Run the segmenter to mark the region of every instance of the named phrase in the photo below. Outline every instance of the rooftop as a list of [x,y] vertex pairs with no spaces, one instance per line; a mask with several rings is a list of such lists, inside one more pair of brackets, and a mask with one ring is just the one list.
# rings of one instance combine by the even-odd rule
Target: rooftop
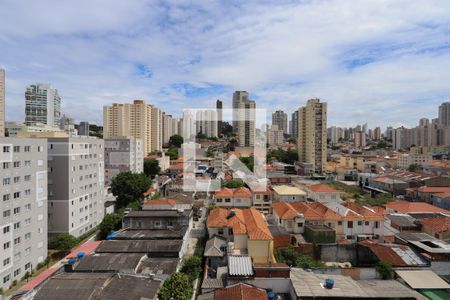
[[387,217],[391,222],[391,224],[394,224],[400,227],[418,227],[418,224],[415,223],[415,218],[407,214],[389,214],[391,215],[386,215],[386,219]]
[[118,300],[127,299],[132,300],[151,299],[155,298],[156,294],[161,282],[142,277],[127,275],[122,275],[106,273],[62,273],[51,278],[37,293],[34,297],[34,300],[58,300],[62,299],[67,300]]
[[337,193],[341,191],[339,191],[326,184],[313,184],[315,185],[311,185],[307,186],[307,189],[313,192],[324,193]]
[[431,270],[396,270],[396,274],[406,282],[411,288],[416,289],[450,289],[450,285],[444,280]]
[[260,212],[254,208],[236,209],[229,210],[222,208],[215,208],[210,213],[208,219],[208,227],[225,227],[232,228],[234,234],[247,234],[250,240],[272,240],[273,236],[268,228],[268,224]]
[[83,257],[75,267],[76,272],[118,272],[122,270],[135,270],[139,264],[140,260],[146,255],[142,254],[118,253],[114,254],[108,253],[97,253],[90,256]]
[[225,288],[219,289],[215,291],[215,300],[231,300],[229,299],[238,300],[267,300],[268,298],[267,292],[265,290],[248,285],[249,284],[240,283],[239,284],[231,285]]
[[254,274],[253,269],[252,260],[250,256],[235,256],[233,255],[228,257],[228,265],[229,275],[232,276],[251,276]]
[[[394,280],[367,280],[355,281],[350,277],[341,275],[317,274],[297,268],[291,268],[291,279],[294,290],[298,298],[314,298],[331,299],[335,298],[340,299],[375,298],[421,299],[425,299],[421,295],[413,291]],[[332,289],[328,289],[324,287],[325,278],[334,280],[334,285]]]
[[170,230],[129,230],[119,231],[116,236],[114,236],[113,240],[144,240],[175,239],[182,239],[185,234],[187,230],[187,225],[179,228]]
[[397,212],[406,213],[415,212],[413,213],[422,212],[432,212],[439,213],[450,214],[450,212],[446,210],[432,205],[425,202],[418,202],[398,201],[392,201],[394,202],[389,202],[385,204],[385,208],[393,210]]
[[224,252],[220,249],[223,245],[227,246],[227,242],[225,238],[218,236],[214,236],[207,241],[205,246],[204,255],[206,257],[224,257]]
[[234,197],[245,198],[249,198],[253,197],[251,192],[248,188],[244,187],[236,188],[228,188],[224,187],[219,190],[215,192],[215,197],[218,198],[229,198]]
[[423,226],[435,233],[439,233],[446,232],[450,231],[450,217],[448,216],[441,216],[439,217],[430,218],[426,219],[423,219],[419,221],[422,225]]
[[358,243],[362,246],[369,247],[372,252],[379,260],[390,264],[396,267],[417,266],[427,266],[427,262],[421,257],[413,251],[410,247],[405,245],[389,244],[379,244],[375,242],[369,240],[365,240]]
[[289,195],[306,196],[306,192],[296,187],[285,185],[276,185],[278,186],[273,186],[272,188],[277,194],[282,196],[287,195],[285,196]]
[[155,252],[159,253],[163,252],[167,255],[177,255],[181,249],[183,242],[182,240],[107,240],[103,241],[96,251],[98,253],[146,253],[150,254]]

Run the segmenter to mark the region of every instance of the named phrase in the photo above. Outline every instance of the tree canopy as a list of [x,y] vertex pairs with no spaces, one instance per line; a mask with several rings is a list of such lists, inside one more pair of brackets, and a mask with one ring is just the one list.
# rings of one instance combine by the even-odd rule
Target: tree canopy
[[136,201],[142,201],[144,197],[143,193],[148,190],[151,185],[151,179],[149,178],[143,173],[123,172],[112,178],[111,189],[112,193],[116,196],[116,201],[118,209],[119,208],[125,207],[129,204]]
[[190,300],[193,292],[193,288],[189,279],[187,275],[178,272],[173,274],[166,279],[160,290],[158,294],[158,299],[163,300],[170,300],[174,299],[181,300]]
[[116,213],[111,213],[113,214],[106,214],[103,219],[101,223],[99,225],[99,238],[101,239],[105,239],[109,233],[110,234],[113,231],[119,229],[121,225],[121,217],[120,215]]
[[271,151],[268,155],[268,158],[273,158],[277,159],[277,160],[287,164],[292,164],[296,161],[298,161],[298,150],[293,148],[286,150],[282,150],[280,149]]
[[159,165],[159,161],[153,158],[149,158],[144,160],[144,172],[147,176],[152,177],[160,173],[161,169]]
[[170,136],[168,144],[169,148],[172,147],[180,148],[182,146],[183,142],[183,137],[181,135],[175,134],[175,135]]
[[379,261],[376,265],[376,271],[380,274],[382,278],[386,280],[391,279],[393,278],[394,274],[393,268],[391,264],[381,261]]
[[232,180],[222,181],[222,185],[223,187],[232,188],[238,188],[243,186],[244,184],[242,180],[240,179],[230,179]]
[[174,147],[170,147],[165,154],[169,156],[171,160],[175,160],[178,159],[179,156],[178,149]]
[[200,256],[198,256],[194,255],[186,260],[183,265],[180,271],[188,276],[191,281],[193,281],[197,278],[198,278],[202,270],[202,260]]
[[245,164],[250,171],[253,171],[254,169],[254,157],[241,157],[239,158],[241,162]]
[[58,237],[56,241],[56,246],[57,250],[67,253],[71,251],[71,249],[75,247],[79,242],[78,238],[68,233],[63,233],[58,236]]

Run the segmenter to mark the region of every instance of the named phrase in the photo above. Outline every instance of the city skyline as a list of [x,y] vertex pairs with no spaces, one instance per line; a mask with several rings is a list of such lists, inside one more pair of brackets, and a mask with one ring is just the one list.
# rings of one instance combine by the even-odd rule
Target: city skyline
[[[181,116],[180,108],[214,107],[214,101],[218,98],[224,101],[224,107],[230,107],[232,93],[236,90],[247,90],[260,108],[265,108],[270,112],[280,109],[290,114],[311,98],[319,98],[329,104],[329,125],[343,126],[347,127],[366,122],[375,126],[414,126],[421,117],[433,118],[437,105],[449,100],[450,90],[446,80],[450,75],[450,52],[447,46],[446,28],[450,22],[449,5],[445,1],[407,6],[401,0],[384,6],[372,0],[358,6],[336,1],[271,4],[252,3],[227,5],[217,3],[190,5],[165,3],[161,4],[139,1],[131,4],[109,1],[104,3],[79,2],[73,8],[50,2],[46,6],[54,17],[49,20],[30,13],[43,5],[31,3],[25,8],[13,2],[6,2],[0,15],[7,25],[0,29],[2,43],[0,67],[6,69],[6,116],[9,121],[23,121],[24,92],[27,85],[37,82],[49,83],[59,90],[63,102],[62,110],[79,121],[88,121],[100,124],[102,107],[117,102],[130,102],[136,99],[143,99],[173,115]],[[35,43],[40,43],[40,47],[23,47]],[[89,111],[82,110],[89,104]],[[271,64],[260,64],[268,60]]]

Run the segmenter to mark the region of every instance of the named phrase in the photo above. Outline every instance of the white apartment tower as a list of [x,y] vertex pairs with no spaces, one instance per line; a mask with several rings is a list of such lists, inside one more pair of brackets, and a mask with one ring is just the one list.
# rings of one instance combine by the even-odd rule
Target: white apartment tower
[[25,94],[25,125],[35,125],[38,123],[59,127],[59,123],[61,114],[61,99],[56,89],[52,88],[50,84],[35,83],[27,87]]
[[14,280],[19,280],[27,273],[36,268],[37,264],[44,261],[47,256],[47,143],[45,139],[18,138],[0,138],[0,261],[0,287],[4,289],[9,288]]
[[5,96],[5,70],[1,69],[0,70],[0,137],[4,137],[5,135],[5,101],[6,103]]
[[323,173],[325,167],[327,155],[327,103],[321,103],[319,99],[311,99],[307,101],[306,106],[298,109],[298,141],[299,161],[305,163],[309,163],[313,165],[313,168],[316,173]]
[[102,221],[104,214],[104,141],[95,137],[77,136],[79,137],[57,138],[48,138],[48,216],[48,228],[49,234],[69,233],[77,237],[87,232],[96,226]]
[[130,171],[134,173],[143,173],[144,153],[143,142],[139,139],[124,137],[116,137],[118,138],[104,139],[104,148],[105,154],[104,158],[105,178],[105,186],[110,186],[112,178],[122,172]]
[[243,100],[238,105],[237,114],[238,118],[237,123],[237,130],[239,141],[239,147],[254,147],[255,129],[256,114],[255,116],[256,105],[255,101],[249,100]]
[[103,111],[103,135],[105,139],[119,137],[121,136],[132,137],[143,140],[145,153],[156,151],[161,151],[163,142],[162,119],[162,111],[151,105],[146,104],[144,100],[136,100],[131,104],[119,104],[115,103],[111,106],[104,106]]

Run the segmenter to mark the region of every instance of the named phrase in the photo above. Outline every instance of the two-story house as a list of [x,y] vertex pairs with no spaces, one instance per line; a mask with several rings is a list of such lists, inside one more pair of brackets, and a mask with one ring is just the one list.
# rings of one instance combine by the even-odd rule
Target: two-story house
[[298,188],[293,186],[283,185],[279,185],[277,186],[273,186],[272,188],[274,192],[274,200],[281,201],[291,202],[302,201],[306,201],[306,192]]
[[312,184],[314,185],[309,185],[306,187],[307,195],[308,193],[308,198],[318,202],[341,202],[341,191],[337,190],[326,184]]
[[224,207],[243,207],[243,208],[252,206],[252,194],[249,189],[245,187],[235,188],[228,188],[224,187],[219,190],[215,192],[214,198],[214,202],[217,206]]
[[215,208],[210,212],[207,224],[209,237],[216,235],[222,236],[227,239],[228,243],[227,250],[229,254],[236,255],[243,255],[247,254],[252,258],[254,262],[275,262],[273,250],[273,237],[268,227],[268,225],[263,215],[258,210],[251,208],[240,209],[236,208],[228,210],[223,208]]

